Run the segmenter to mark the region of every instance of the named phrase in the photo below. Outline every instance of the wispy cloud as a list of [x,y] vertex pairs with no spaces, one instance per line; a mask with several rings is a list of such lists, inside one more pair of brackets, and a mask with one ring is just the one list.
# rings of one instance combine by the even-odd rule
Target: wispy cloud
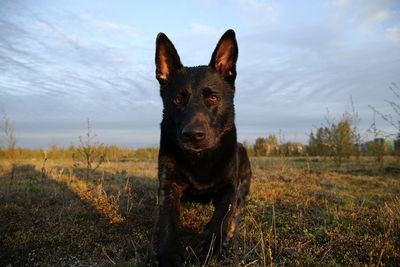
[[276,5],[270,1],[264,0],[236,0],[235,5],[236,3],[236,9],[240,15],[244,22],[249,24],[252,26],[259,26],[257,27],[269,25],[276,23],[278,18],[277,13]]
[[279,28],[275,30],[269,29],[257,32],[239,39],[240,54],[237,84],[237,103],[239,119],[244,125],[262,125],[266,128],[275,127],[275,131],[281,127],[289,132],[296,132],[300,128],[299,124],[308,124],[310,128],[323,119],[323,114],[327,108],[334,114],[338,116],[348,108],[351,95],[355,100],[357,109],[362,119],[362,127],[368,127],[371,111],[367,105],[379,102],[379,98],[384,99],[389,91],[386,87],[391,81],[398,79],[397,71],[399,67],[400,57],[398,43],[384,41],[378,42],[349,42],[346,34],[341,28],[328,25],[317,25],[313,28],[303,25],[293,28]]
[[137,37],[138,33],[137,29],[131,26],[121,24],[113,23],[115,22],[106,21],[95,19],[92,17],[88,15],[80,15],[80,18],[94,27],[99,31],[104,31],[109,33],[110,34],[120,34],[131,37]]
[[385,35],[388,39],[396,41],[400,41],[400,26],[394,26],[386,29],[386,33]]
[[208,25],[199,23],[192,23],[191,26],[191,32],[195,34],[209,35],[216,36],[220,34],[222,30],[218,30]]
[[101,21],[97,21],[96,24],[104,28],[104,29],[108,29],[114,31],[120,32],[123,34],[129,35],[132,36],[137,36],[137,30],[132,27],[130,27],[125,25],[117,24],[111,22]]
[[347,24],[348,26],[353,25],[366,29],[370,29],[385,21],[394,17],[397,12],[393,10],[393,8],[397,2],[396,0],[382,0],[378,1],[370,0],[337,0],[333,2],[336,9],[333,14],[335,15],[337,20]]
[[[146,106],[149,110],[159,104],[156,82],[150,79],[153,75],[152,62],[148,50],[137,46],[129,47],[130,43],[119,40],[111,40],[106,42],[90,33],[97,31],[102,35],[137,37],[136,31],[132,27],[94,19],[81,19],[81,15],[62,14],[58,16],[56,22],[49,16],[35,14],[35,9],[24,14],[24,9],[20,9],[20,19],[0,11],[0,72],[0,101],[10,107],[15,102],[15,97],[19,98],[20,103],[27,102],[26,108],[30,107],[29,112],[23,112],[25,118],[38,116],[44,110],[51,111],[52,116],[61,118],[67,115],[76,119],[88,117],[96,118],[100,116],[107,117],[101,109],[105,107],[110,112],[116,112],[122,118],[133,120],[127,112]],[[65,27],[73,16],[73,23],[82,25],[82,27]],[[56,108],[48,103],[58,103]],[[35,119],[39,124],[41,119]],[[148,61],[142,57],[149,57]]]
[[208,7],[210,7],[214,8],[218,6],[219,2],[218,0],[202,0],[200,1]]

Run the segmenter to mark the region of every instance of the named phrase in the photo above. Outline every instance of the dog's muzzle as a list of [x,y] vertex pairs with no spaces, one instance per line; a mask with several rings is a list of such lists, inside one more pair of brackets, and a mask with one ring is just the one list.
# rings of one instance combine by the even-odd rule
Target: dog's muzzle
[[188,125],[184,127],[181,132],[181,140],[186,143],[191,143],[193,144],[198,143],[205,139],[206,135],[206,131],[203,126],[197,125]]

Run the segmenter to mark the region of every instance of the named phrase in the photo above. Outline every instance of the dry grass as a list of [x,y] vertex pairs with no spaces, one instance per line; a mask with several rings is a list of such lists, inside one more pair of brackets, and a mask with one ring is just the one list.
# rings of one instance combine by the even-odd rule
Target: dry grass
[[[390,158],[386,159],[386,167],[377,166],[372,159],[364,158],[359,162],[352,160],[338,169],[327,161],[317,158],[252,158],[254,175],[251,193],[241,215],[241,220],[236,235],[227,254],[222,256],[219,262],[211,261],[210,266],[262,266],[305,265],[398,266],[400,259],[400,168],[389,164]],[[55,162],[49,159],[42,171],[42,162],[34,160],[25,161],[16,170],[14,180],[10,179],[9,166],[1,165],[0,172],[0,266],[27,266],[88,266],[152,266],[157,247],[157,196],[156,161],[118,161],[105,163],[89,181],[85,179],[83,170],[72,168],[72,162],[66,161]],[[198,233],[213,211],[212,205],[186,204],[182,210],[183,216],[182,232],[187,266],[198,266],[202,264],[192,250],[198,239]]]

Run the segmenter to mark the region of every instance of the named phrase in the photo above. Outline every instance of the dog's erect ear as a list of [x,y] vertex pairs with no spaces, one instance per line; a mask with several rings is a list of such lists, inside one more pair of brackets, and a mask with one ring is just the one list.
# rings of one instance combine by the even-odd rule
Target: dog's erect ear
[[209,65],[209,67],[215,68],[217,72],[221,74],[227,81],[233,83],[236,77],[236,63],[238,56],[238,48],[235,36],[235,31],[231,30],[226,31],[219,41],[212,55]]
[[178,54],[173,44],[164,33],[158,33],[156,41],[156,52],[155,56],[156,72],[156,77],[159,82],[162,83],[166,82],[171,74],[175,71],[183,67]]

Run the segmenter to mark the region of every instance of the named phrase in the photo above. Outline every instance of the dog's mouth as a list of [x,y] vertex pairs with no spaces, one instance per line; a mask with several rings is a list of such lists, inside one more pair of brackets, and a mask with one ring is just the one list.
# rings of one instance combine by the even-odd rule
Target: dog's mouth
[[211,149],[212,146],[207,145],[191,144],[193,143],[184,142],[180,142],[180,145],[183,150],[187,152],[192,153],[194,154],[203,152],[207,150]]
[[196,154],[200,155],[205,152],[208,151],[213,150],[214,146],[215,147],[214,143],[209,140],[204,140],[201,142],[186,142],[183,140],[179,140],[179,144],[181,148],[182,149],[186,152],[191,154],[198,155]]

